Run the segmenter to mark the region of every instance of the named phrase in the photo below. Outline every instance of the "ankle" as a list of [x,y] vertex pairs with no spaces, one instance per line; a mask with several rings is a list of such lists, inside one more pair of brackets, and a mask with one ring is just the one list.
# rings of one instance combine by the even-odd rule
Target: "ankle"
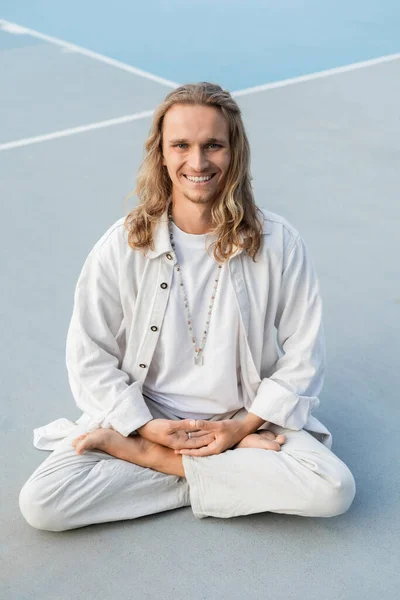
[[129,438],[126,438],[119,433],[114,430],[109,429],[105,429],[103,435],[101,439],[101,447],[99,449],[115,457],[120,458],[120,454],[123,453],[125,447]]
[[151,446],[148,447],[145,453],[147,465],[151,468],[166,474],[177,475],[181,477],[185,477],[185,474],[183,466],[183,460],[181,455],[175,454],[174,450],[156,443],[150,442]]

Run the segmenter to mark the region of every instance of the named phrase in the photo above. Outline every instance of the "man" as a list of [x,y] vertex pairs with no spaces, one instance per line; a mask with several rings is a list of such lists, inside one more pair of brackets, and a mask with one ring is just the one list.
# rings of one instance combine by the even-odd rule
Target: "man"
[[238,106],[226,90],[203,82],[174,89],[156,111],[137,185],[139,206],[107,230],[88,255],[77,284],[66,355],[69,380],[74,398],[84,414],[75,424],[61,420],[35,431],[35,446],[54,450],[20,490],[20,508],[27,522],[37,528],[58,531],[106,521],[121,520],[190,505],[196,518],[214,516],[224,518],[266,511],[324,517],[341,514],[350,507],[355,493],[354,479],[347,466],[331,452],[331,434],[311,413],[323,384],[325,354],[321,297],[312,261],[301,235],[283,217],[255,206],[250,183],[249,146]]

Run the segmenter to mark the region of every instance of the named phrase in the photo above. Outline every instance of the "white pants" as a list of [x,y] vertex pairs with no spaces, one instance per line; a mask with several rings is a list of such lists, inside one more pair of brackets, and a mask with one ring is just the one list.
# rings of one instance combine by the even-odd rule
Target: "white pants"
[[[193,457],[182,455],[185,477],[168,475],[115,458],[101,451],[88,451],[78,456],[72,446],[72,439],[85,432],[85,428],[64,439],[34,472],[22,488],[19,498],[20,509],[27,522],[35,528],[52,531],[59,531],[77,528],[91,524],[129,519],[191,505],[194,516],[200,519],[209,516],[225,518],[262,512],[274,512],[306,516],[327,517],[343,514],[350,506],[355,494],[354,478],[346,465],[325,446],[306,431],[294,431],[275,426],[269,427],[273,432],[286,434],[287,440],[280,452],[254,448],[238,448],[207,457]],[[147,403],[154,418],[178,419],[170,411],[146,398]],[[244,408],[234,413],[216,416],[209,420],[219,420],[225,418],[242,419],[248,414]]]

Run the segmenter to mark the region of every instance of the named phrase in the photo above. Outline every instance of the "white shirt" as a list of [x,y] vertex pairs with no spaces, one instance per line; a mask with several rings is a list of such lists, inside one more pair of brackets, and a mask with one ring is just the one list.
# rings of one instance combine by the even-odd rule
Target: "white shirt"
[[[168,229],[167,209],[154,229],[154,249],[144,253],[129,246],[123,217],[114,223],[95,244],[85,261],[76,286],[72,316],[66,342],[66,363],[71,390],[76,403],[84,413],[75,423],[62,419],[34,431],[34,443],[37,448],[54,449],[58,441],[83,424],[90,430],[97,427],[112,428],[126,436],[153,418],[142,396],[142,388],[153,359],[170,295],[174,264]],[[317,435],[326,446],[331,447],[332,437],[324,425],[310,413],[320,404],[318,396],[323,386],[325,363],[325,346],[320,289],[314,266],[306,245],[299,233],[286,219],[270,211],[263,210],[263,240],[256,262],[239,248],[227,265],[240,317],[239,351],[240,361],[240,378],[245,408],[265,420],[290,429],[304,429]],[[225,329],[221,333],[222,338],[228,333]]]
[[[203,354],[204,362],[202,366],[194,365],[194,351],[182,297],[179,274],[174,270],[169,297],[159,337],[143,388],[143,394],[171,409],[175,415],[184,418],[207,419],[214,415],[237,410],[243,407],[240,378],[239,339],[239,314],[226,263],[221,271],[211,317],[210,326]],[[208,316],[210,301],[213,294],[218,264],[206,249],[210,242],[216,240],[216,235],[193,235],[182,231],[173,223],[173,235],[176,253],[188,301],[194,335],[197,345],[201,341]]]

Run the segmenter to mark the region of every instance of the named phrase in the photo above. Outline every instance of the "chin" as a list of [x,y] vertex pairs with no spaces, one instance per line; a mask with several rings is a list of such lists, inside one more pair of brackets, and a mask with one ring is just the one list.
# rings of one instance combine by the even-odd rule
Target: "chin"
[[199,195],[195,196],[195,195],[184,194],[185,198],[192,202],[196,204],[205,204],[209,203],[212,199],[213,198],[206,195]]
[[196,204],[207,204],[212,203],[218,198],[219,192],[217,189],[212,191],[204,191],[203,193],[199,192],[192,191],[188,192],[184,192],[184,197],[190,201]]

